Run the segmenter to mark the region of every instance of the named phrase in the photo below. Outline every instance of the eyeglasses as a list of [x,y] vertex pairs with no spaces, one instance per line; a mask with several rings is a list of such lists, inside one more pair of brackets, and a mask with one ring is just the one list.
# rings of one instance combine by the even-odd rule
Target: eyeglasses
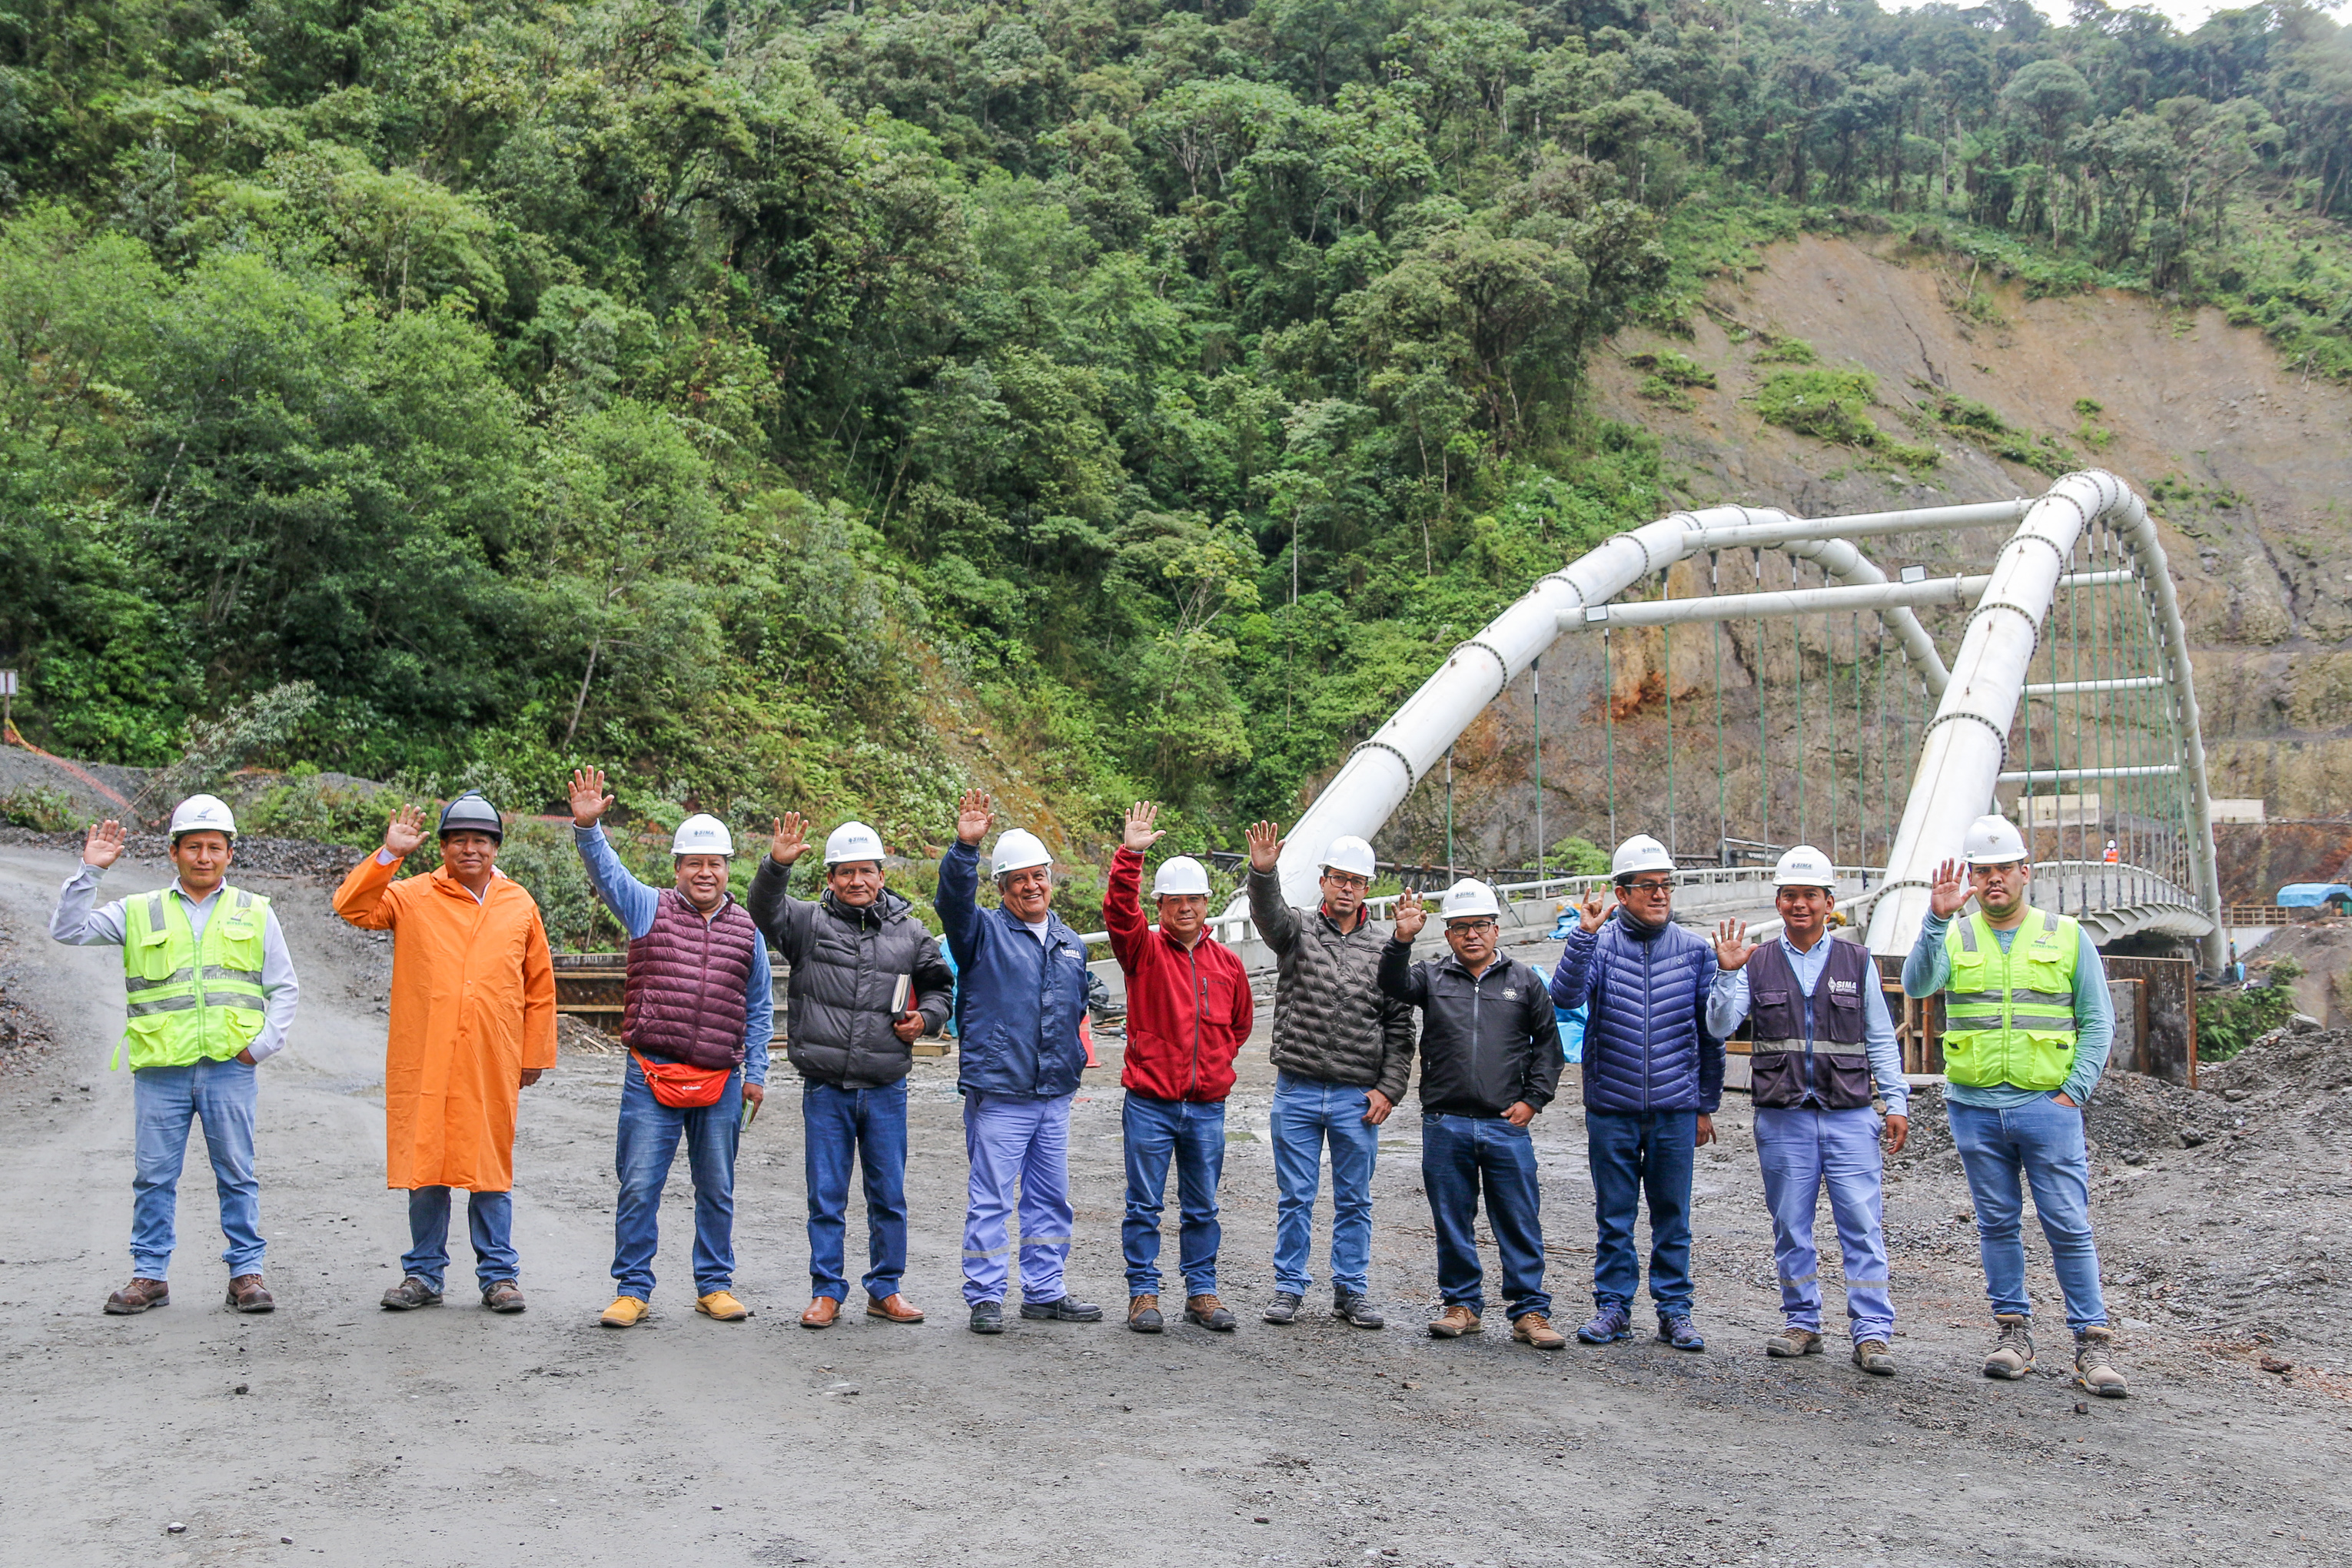
[[1674,884],[1668,880],[1653,879],[1633,881],[1619,885],[1622,889],[1647,894],[1654,894],[1671,891]]
[[1360,891],[1369,887],[1369,879],[1360,876],[1333,871],[1325,871],[1323,879],[1338,888]]
[[1496,929],[1497,923],[1494,919],[1480,918],[1465,920],[1459,920],[1448,922],[1446,929],[1450,932],[1473,932],[1480,931]]

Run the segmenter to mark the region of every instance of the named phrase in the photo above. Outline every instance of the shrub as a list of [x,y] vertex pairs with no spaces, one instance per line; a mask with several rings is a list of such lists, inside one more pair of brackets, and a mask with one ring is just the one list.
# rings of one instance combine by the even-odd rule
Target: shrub
[[1773,336],[1766,338],[1766,346],[1753,356],[1756,363],[1778,363],[1796,364],[1811,364],[1818,362],[1818,354],[1811,344],[1802,340],[1785,337]]
[[1626,363],[1633,367],[1652,373],[1652,379],[1676,387],[1716,389],[1717,384],[1716,374],[1675,350],[1640,353],[1628,357]]
[[2284,1024],[2297,1010],[2290,983],[2302,975],[2301,967],[2290,959],[2281,959],[2271,967],[2267,984],[2247,985],[2204,997],[2197,1003],[2198,1059],[2216,1063],[2231,1058],[2265,1033]]
[[0,823],[46,833],[66,832],[78,825],[80,817],[70,796],[61,790],[32,784],[0,796]]

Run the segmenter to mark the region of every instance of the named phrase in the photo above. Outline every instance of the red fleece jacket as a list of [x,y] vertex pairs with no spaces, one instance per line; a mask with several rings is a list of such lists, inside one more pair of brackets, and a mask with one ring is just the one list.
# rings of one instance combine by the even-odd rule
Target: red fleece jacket
[[1246,972],[1234,952],[1204,933],[1190,951],[1148,923],[1140,903],[1142,857],[1122,846],[1113,862],[1104,908],[1108,933],[1127,984],[1128,1040],[1121,1080],[1125,1089],[1154,1098],[1207,1103],[1223,1101],[1234,1088],[1235,1056],[1254,1026],[1254,1006]]

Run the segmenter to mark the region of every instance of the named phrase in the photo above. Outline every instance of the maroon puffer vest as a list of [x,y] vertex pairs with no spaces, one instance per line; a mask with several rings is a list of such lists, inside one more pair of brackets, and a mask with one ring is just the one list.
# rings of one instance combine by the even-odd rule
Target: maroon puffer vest
[[761,939],[748,913],[730,895],[708,922],[674,888],[661,893],[652,926],[629,944],[624,1001],[623,1041],[648,1057],[714,1070],[730,1068],[743,1062],[747,987],[753,968],[753,944]]

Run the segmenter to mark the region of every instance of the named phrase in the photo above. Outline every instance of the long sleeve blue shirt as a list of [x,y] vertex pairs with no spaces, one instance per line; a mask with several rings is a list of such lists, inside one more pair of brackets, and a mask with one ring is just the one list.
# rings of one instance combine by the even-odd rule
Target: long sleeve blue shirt
[[[2074,1010],[2077,1037],[2074,1065],[2060,1089],[2078,1106],[2085,1106],[2107,1063],[2112,1047],[2116,1017],[2102,960],[2087,931],[2081,931],[2074,985]],[[1952,970],[1945,939],[1950,920],[1930,913],[1923,920],[1919,935],[1904,965],[1903,981],[1906,994],[1917,999],[1932,995],[1948,986]],[[2008,1085],[1972,1087],[1947,1083],[1946,1095],[1949,1101],[1990,1110],[2009,1110],[2046,1097],[2046,1092]],[[2008,953],[2015,931],[1995,931],[2002,952]]]
[[[1889,1114],[1906,1115],[1908,1091],[1894,1027],[1881,987],[1874,983],[1864,987],[1865,1048],[1878,1090]],[[1749,975],[1745,966],[1736,970],[1718,970],[1707,1003],[1707,1028],[1717,1038],[1727,1038],[1749,1012],[1750,999]],[[1810,950],[1799,950],[1784,935],[1777,940],[1810,1006],[1831,953],[1829,938],[1819,939]]]
[[[620,921],[630,941],[644,936],[652,926],[662,891],[640,881],[624,867],[598,825],[583,828],[575,826],[575,845],[598,896]],[[751,973],[745,988],[746,1013],[744,1077],[747,1083],[765,1085],[774,1026],[772,971],[764,940],[754,940]]]

